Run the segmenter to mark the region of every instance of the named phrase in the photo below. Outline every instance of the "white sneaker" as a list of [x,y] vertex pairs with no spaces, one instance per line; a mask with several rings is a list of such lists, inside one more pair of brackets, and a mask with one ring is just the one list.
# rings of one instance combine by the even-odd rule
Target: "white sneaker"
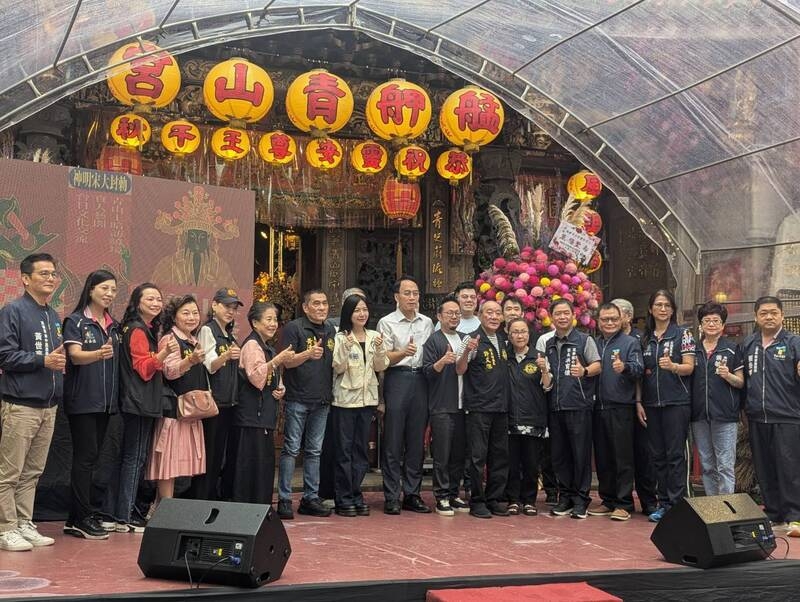
[[436,513],[443,516],[454,516],[455,513],[448,499],[441,499],[437,500],[435,508]]
[[34,546],[24,538],[18,530],[14,529],[6,532],[0,535],[0,549],[8,551],[30,551]]
[[18,523],[18,530],[22,537],[35,547],[42,547],[52,545],[55,543],[55,539],[43,535],[38,532],[36,525],[29,520],[20,520]]

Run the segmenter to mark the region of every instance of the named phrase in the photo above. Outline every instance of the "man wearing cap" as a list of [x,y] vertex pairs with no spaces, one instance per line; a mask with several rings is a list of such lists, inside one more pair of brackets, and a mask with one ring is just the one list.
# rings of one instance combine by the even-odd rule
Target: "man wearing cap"
[[[212,394],[219,410],[219,415],[202,420],[203,425],[206,455],[206,474],[195,476],[192,480],[192,498],[213,500],[219,499],[220,495],[217,487],[217,480],[223,469],[223,463],[233,418],[233,407],[237,404],[238,382],[238,369],[240,350],[233,333],[235,314],[243,304],[234,289],[222,288],[217,291],[213,297],[207,323],[201,327],[197,335],[198,345],[205,353],[204,365],[208,371]],[[223,498],[230,486],[229,479],[223,478]]]

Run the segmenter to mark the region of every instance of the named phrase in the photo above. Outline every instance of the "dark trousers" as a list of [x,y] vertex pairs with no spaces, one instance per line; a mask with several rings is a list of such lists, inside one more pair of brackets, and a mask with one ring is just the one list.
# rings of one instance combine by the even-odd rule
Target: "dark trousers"
[[123,435],[120,458],[119,483],[114,514],[117,521],[128,522],[134,517],[138,490],[144,473],[145,464],[149,451],[152,432],[155,422],[155,418],[136,415],[123,412]]
[[800,424],[776,423],[763,423],[749,420],[749,436],[755,470],[765,507],[765,514],[774,522],[789,522],[800,521],[800,446]]
[[369,468],[368,449],[370,430],[376,407],[345,408],[332,406],[328,424],[333,424],[332,435],[335,443],[334,456],[334,497],[337,508],[364,504],[361,486],[364,478]]
[[593,437],[596,469],[598,481],[598,493],[604,505],[612,509],[621,508],[631,513],[634,509],[632,493],[634,477],[634,450],[633,443],[634,435],[635,405],[621,405],[593,410]]
[[[469,458],[469,473],[471,484],[470,505],[499,503],[504,497],[509,472],[508,459],[508,445],[507,414],[495,412],[476,412],[472,411],[467,413],[465,419]],[[486,485],[484,488],[484,468],[487,473]]]
[[591,500],[589,493],[591,485],[592,469],[591,465],[592,443],[592,410],[558,410],[550,413],[549,429],[552,442],[552,462],[558,481],[562,500],[571,500],[574,506],[588,506]]
[[542,484],[545,491],[548,496],[553,496],[558,495],[559,489],[557,479],[552,463],[552,457],[551,448],[552,439],[549,437],[543,440],[541,455],[540,466],[542,478]]
[[655,469],[650,452],[647,428],[641,425],[637,417],[634,427],[634,462],[635,488],[642,510],[647,513],[656,509],[658,503],[656,478]]
[[192,477],[191,491],[187,497],[203,500],[220,500],[219,481],[223,468],[228,440],[232,427],[234,408],[230,407],[219,408],[219,415],[202,420],[204,436],[206,460],[206,473]]
[[[335,491],[336,444],[333,421],[329,419],[326,424],[321,453],[320,458],[320,471],[318,495],[322,499],[334,499]],[[331,408],[331,413],[333,412],[333,408]]]
[[433,459],[433,492],[436,499],[452,499],[459,496],[459,484],[464,472],[464,465],[466,454],[465,418],[463,412],[455,413],[439,413],[430,415],[431,437],[431,452]]
[[230,432],[229,447],[232,452],[229,457],[230,463],[231,499],[235,502],[270,505],[273,501],[275,484],[275,451],[274,430],[255,427],[233,427]]
[[386,501],[399,501],[401,491],[406,495],[419,495],[421,485],[424,454],[424,433],[428,422],[427,387],[424,375],[420,372],[413,372],[390,368],[385,372],[384,393],[385,404],[383,462],[382,467],[384,496]]
[[657,492],[659,505],[668,509],[677,503],[687,495],[687,482],[688,472],[686,447],[691,409],[689,404],[657,407],[646,407],[648,440],[653,463],[655,467],[657,482]]
[[509,454],[509,471],[506,489],[506,499],[510,503],[535,504],[538,491],[539,466],[545,439],[528,435],[511,434],[508,438]]
[[71,504],[69,516],[69,523],[78,522],[99,511],[99,504],[92,499],[93,495],[94,474],[98,463],[109,420],[109,415],[105,413],[89,413],[85,414],[68,414],[68,418],[72,442],[71,495]]

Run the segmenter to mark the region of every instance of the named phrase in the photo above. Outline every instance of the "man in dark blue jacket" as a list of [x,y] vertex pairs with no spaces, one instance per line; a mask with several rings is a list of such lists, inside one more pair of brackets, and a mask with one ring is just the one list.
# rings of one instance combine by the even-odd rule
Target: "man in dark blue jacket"
[[760,329],[744,341],[746,385],[746,409],[749,425],[749,434],[755,468],[767,515],[773,523],[789,522],[789,535],[800,536],[800,337],[786,331],[783,327],[782,302],[777,297],[765,296],[755,301],[755,322]]
[[636,419],[635,399],[637,382],[643,371],[640,343],[637,339],[621,332],[622,318],[620,309],[615,304],[605,303],[599,308],[598,322],[601,333],[596,342],[601,358],[602,369],[598,378],[597,395],[593,418],[593,436],[600,503],[588,508],[588,514],[595,516],[609,516],[614,520],[623,521],[629,519],[633,510],[634,450],[634,431]]
[[595,342],[589,335],[578,331],[574,327],[574,310],[570,302],[565,299],[558,299],[551,304],[550,313],[555,329],[555,335],[547,341],[545,352],[546,359],[553,374],[554,383],[549,398],[550,411],[549,422],[550,435],[552,439],[552,457],[553,465],[561,490],[561,498],[558,504],[552,508],[551,514],[558,516],[570,515],[577,519],[585,519],[590,501],[589,491],[591,486],[592,414],[595,398],[595,378],[601,371],[600,359]]
[[46,303],[56,288],[58,276],[54,258],[46,252],[27,256],[19,265],[25,292],[23,296],[0,309],[0,368],[3,372],[0,382],[2,436],[0,440],[0,549],[10,551],[26,551],[34,547],[52,545],[55,539],[41,535],[32,521],[36,485],[44,469],[52,437],[57,409],[63,390],[63,372],[66,362],[61,333],[61,323],[55,311]]

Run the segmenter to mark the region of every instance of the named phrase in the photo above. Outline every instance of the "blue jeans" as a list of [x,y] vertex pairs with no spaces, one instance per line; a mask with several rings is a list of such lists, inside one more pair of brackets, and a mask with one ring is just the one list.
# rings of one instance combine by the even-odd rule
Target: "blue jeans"
[[291,484],[295,466],[295,460],[299,453],[301,445],[304,441],[303,478],[303,498],[309,500],[318,498],[320,461],[321,451],[330,405],[317,403],[310,404],[288,401],[284,404],[284,442],[280,457],[278,486],[279,500],[290,500],[292,488]]
[[730,494],[734,492],[735,478],[734,472],[737,435],[737,422],[698,421],[691,424],[693,437],[700,457],[702,468],[702,479],[706,495]]
[[119,482],[119,487],[114,514],[118,521],[127,522],[131,520],[138,489],[144,470],[144,466],[148,455],[151,435],[155,419],[138,415],[123,413],[123,436],[121,450]]

